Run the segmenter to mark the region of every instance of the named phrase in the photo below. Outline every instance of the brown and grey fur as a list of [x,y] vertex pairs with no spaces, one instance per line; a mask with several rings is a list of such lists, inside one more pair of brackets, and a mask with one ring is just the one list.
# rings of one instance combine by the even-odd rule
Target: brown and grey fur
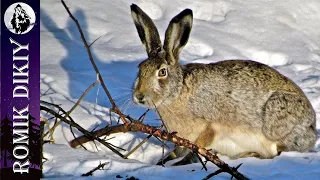
[[[269,66],[257,62],[246,60],[231,60],[208,64],[188,64],[183,66],[178,64],[179,53],[187,42],[191,30],[193,18],[191,9],[186,9],[172,19],[166,32],[163,47],[157,30],[151,19],[137,6],[133,4],[131,8],[131,13],[139,35],[148,53],[148,59],[139,64],[139,72],[134,85],[133,96],[134,102],[150,108],[156,107],[168,130],[177,132],[179,136],[190,140],[200,146],[230,157],[235,158],[250,156],[257,156],[261,158],[272,158],[282,151],[297,151],[302,152],[310,150],[314,146],[316,138],[315,113],[309,101],[301,89],[292,81]],[[165,78],[158,77],[158,70],[166,68],[167,74]]]

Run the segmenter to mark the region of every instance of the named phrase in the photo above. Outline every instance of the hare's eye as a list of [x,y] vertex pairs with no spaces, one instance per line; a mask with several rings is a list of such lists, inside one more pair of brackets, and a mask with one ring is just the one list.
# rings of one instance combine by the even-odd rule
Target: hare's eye
[[167,71],[166,68],[163,68],[159,70],[158,73],[158,77],[165,77],[167,75]]

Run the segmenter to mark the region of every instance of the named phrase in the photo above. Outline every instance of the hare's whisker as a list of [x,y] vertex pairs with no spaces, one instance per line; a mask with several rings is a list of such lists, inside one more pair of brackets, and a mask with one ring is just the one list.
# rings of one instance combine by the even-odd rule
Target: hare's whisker
[[133,102],[130,100],[126,105],[126,107],[125,107],[123,112],[126,113],[128,109],[130,109],[132,106]]
[[121,104],[120,110],[123,111],[126,104],[130,102],[131,99],[129,97],[127,100],[126,99],[122,105]]
[[113,99],[116,99],[121,97],[128,96],[131,94],[129,93],[125,93],[121,94],[118,95],[114,96],[113,95]]
[[118,87],[114,88],[110,88],[110,91],[116,90],[120,90],[118,89],[123,90],[128,90],[132,91],[133,89],[132,88],[124,87]]

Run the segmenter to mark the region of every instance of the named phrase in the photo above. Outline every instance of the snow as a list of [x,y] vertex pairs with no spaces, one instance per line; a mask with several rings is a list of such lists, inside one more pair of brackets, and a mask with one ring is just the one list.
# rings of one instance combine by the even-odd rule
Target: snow
[[[131,100],[131,88],[137,72],[137,65],[146,58],[146,54],[141,43],[130,15],[130,3],[136,3],[154,20],[163,41],[165,30],[171,18],[185,8],[193,9],[194,16],[194,24],[188,43],[181,53],[181,63],[197,62],[208,63],[228,59],[251,59],[270,65],[291,79],[301,87],[310,100],[317,114],[317,128],[320,135],[320,1],[316,0],[301,1],[297,0],[286,1],[264,0],[257,1],[253,0],[244,1],[238,0],[199,0],[169,1],[143,0],[130,2],[125,0],[111,1],[96,0],[92,1],[80,0],[67,0],[66,3],[83,28],[86,38],[89,43],[99,38],[92,47],[93,55],[109,90],[119,106],[125,113],[137,118],[146,110],[134,105]],[[208,165],[209,172],[202,170],[200,163],[177,167],[168,166],[164,167],[154,165],[162,154],[162,143],[153,137],[127,159],[122,159],[101,145],[97,143],[98,151],[93,143],[85,144],[89,151],[80,148],[73,149],[67,145],[73,138],[68,125],[62,124],[56,130],[54,134],[55,144],[46,144],[44,148],[45,156],[48,160],[44,165],[44,179],[77,179],[84,173],[88,172],[100,163],[109,162],[103,170],[94,172],[94,176],[81,178],[84,179],[118,179],[116,175],[121,175],[125,179],[133,176],[140,179],[201,179],[218,168],[212,164]],[[49,92],[40,99],[61,105],[65,110],[69,110],[85,90],[96,81],[96,75],[91,65],[77,29],[73,22],[69,17],[59,0],[41,0],[41,93]],[[273,159],[263,160],[252,158],[246,158],[234,160],[221,156],[222,160],[233,166],[243,163],[239,171],[251,179],[320,179],[320,141],[319,137],[313,152],[304,153],[292,152],[286,152]],[[108,111],[110,104],[101,86],[97,84],[86,96],[84,100],[71,115],[75,121],[88,130],[105,127],[110,124],[114,125],[118,120],[114,117],[110,118]],[[113,134],[108,142],[126,149],[132,149],[148,135],[140,133],[127,133],[125,134]],[[152,125],[159,125],[156,115],[152,112],[147,115],[145,123]],[[223,179],[230,178],[229,174],[221,174],[215,179]],[[75,130],[76,135],[82,134]]]

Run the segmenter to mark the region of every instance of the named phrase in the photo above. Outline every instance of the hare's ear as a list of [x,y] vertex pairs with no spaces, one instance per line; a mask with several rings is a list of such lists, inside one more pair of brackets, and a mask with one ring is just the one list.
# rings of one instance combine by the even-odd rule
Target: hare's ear
[[167,53],[167,55],[172,56],[166,59],[170,62],[167,62],[173,64],[178,63],[179,55],[179,54],[182,49],[186,44],[188,40],[191,29],[192,28],[193,18],[192,10],[188,9],[185,9],[171,20],[169,25],[166,31],[165,36],[164,49]]
[[140,38],[147,52],[149,57],[154,57],[162,50],[162,46],[158,31],[156,27],[150,17],[144,12],[136,5],[132,3],[131,8],[131,14],[137,30]]

